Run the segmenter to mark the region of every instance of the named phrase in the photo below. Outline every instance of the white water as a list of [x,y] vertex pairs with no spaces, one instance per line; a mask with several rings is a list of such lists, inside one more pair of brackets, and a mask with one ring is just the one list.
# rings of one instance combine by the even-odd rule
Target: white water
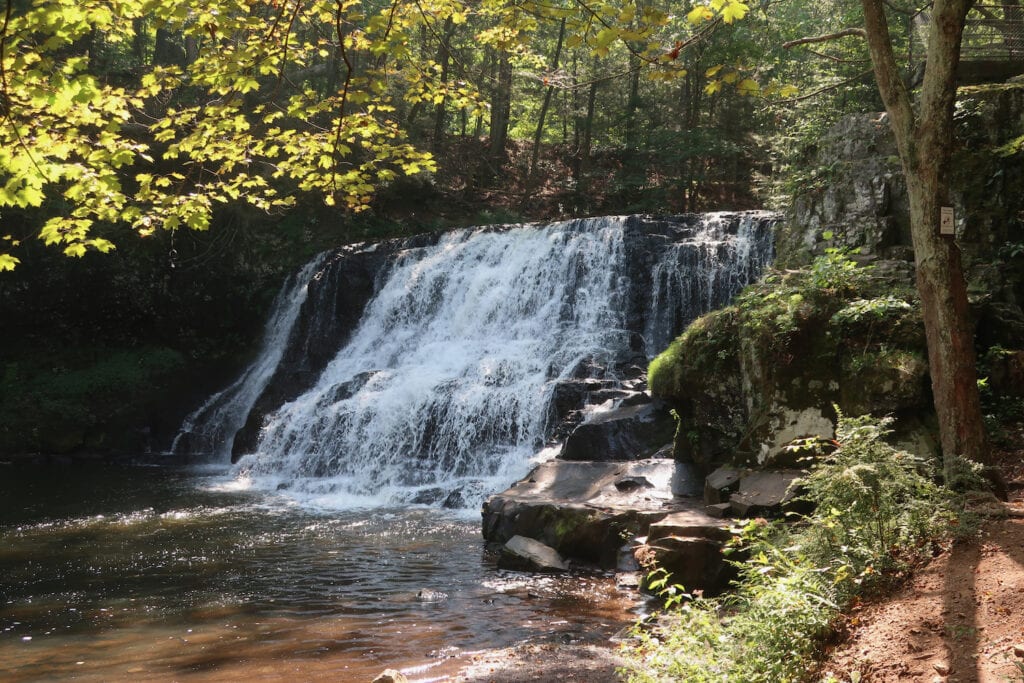
[[250,411],[272,377],[281,359],[303,303],[306,299],[309,283],[319,270],[324,260],[324,254],[319,254],[289,279],[275,298],[256,359],[231,385],[216,393],[185,419],[170,449],[174,453],[187,451],[212,463],[224,463],[230,460],[234,436],[244,424]]
[[459,507],[475,504],[484,493],[501,488],[525,472],[529,460],[543,444],[550,395],[557,380],[569,376],[584,359],[610,360],[625,351],[629,336],[623,325],[628,284],[624,260],[622,219],[610,218],[499,231],[480,230],[449,233],[435,246],[410,251],[400,256],[363,315],[363,320],[312,389],[267,417],[256,452],[239,462],[239,473],[260,488],[285,487],[316,503],[339,506],[438,499],[431,489],[462,493],[446,504]]
[[688,323],[704,313],[727,305],[744,286],[754,281],[768,264],[771,257],[771,234],[762,229],[766,214],[749,213],[742,216],[735,235],[730,233],[729,226],[736,218],[736,214],[710,213],[704,215],[699,229],[693,239],[668,245],[652,269],[651,301],[644,334],[650,358],[666,348]]

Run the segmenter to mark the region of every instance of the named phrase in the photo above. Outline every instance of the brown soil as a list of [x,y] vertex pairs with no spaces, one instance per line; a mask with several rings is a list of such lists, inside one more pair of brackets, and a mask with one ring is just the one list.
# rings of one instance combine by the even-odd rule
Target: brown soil
[[987,519],[977,539],[954,544],[917,573],[897,593],[863,604],[847,616],[849,636],[830,652],[822,668],[821,679],[831,672],[839,681],[956,683],[1024,681],[1024,480],[1019,452],[1013,466],[1004,468],[1011,478],[1010,501],[1005,508],[1011,515]]

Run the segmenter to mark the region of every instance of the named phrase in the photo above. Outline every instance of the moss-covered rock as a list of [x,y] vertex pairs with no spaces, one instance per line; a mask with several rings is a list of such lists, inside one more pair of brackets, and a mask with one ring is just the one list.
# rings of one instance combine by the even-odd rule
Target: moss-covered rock
[[930,409],[923,327],[918,306],[909,281],[884,275],[887,270],[856,266],[843,252],[831,251],[803,270],[771,273],[764,281],[745,290],[733,305],[700,318],[651,363],[649,374],[651,391],[674,407],[681,421],[676,440],[676,455],[707,468],[720,462],[742,465],[778,463],[792,440],[813,436],[832,437],[833,403],[848,413],[915,414]]

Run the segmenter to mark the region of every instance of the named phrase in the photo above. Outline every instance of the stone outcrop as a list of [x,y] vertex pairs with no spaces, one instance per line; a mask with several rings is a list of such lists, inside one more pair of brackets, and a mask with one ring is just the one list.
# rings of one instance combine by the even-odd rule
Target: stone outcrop
[[726,544],[732,537],[728,523],[696,510],[685,510],[672,513],[650,525],[645,542],[634,551],[641,567],[648,571],[659,568],[668,573],[669,585],[679,584],[688,590],[700,590],[706,593],[712,593],[725,586],[733,573],[722,551]]
[[664,409],[660,410],[649,402],[636,405],[624,405],[603,411],[575,428],[566,439],[559,455],[560,459],[574,461],[620,461],[647,457],[671,439],[675,428],[674,422]]
[[505,543],[515,536],[526,536],[552,547],[562,555],[611,568],[617,565],[617,552],[624,539],[645,533],[650,523],[661,519],[674,510],[694,505],[692,497],[698,484],[689,465],[667,459],[650,459],[628,462],[573,462],[553,460],[539,466],[509,489],[488,499],[483,506],[483,536],[490,542]]
[[651,364],[651,392],[674,408],[681,420],[675,453],[709,472],[718,465],[792,467],[790,444],[797,439],[833,437],[834,405],[850,415],[871,412],[901,416],[925,414],[931,408],[923,328],[911,284],[902,279],[847,272],[840,261],[753,286],[737,303],[700,318]]

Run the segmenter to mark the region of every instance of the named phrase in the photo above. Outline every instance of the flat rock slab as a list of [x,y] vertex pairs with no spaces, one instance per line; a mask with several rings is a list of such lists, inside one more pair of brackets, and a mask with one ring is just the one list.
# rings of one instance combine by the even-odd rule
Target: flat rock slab
[[783,505],[793,500],[797,496],[791,485],[805,474],[798,471],[754,471],[741,478],[739,492],[731,496],[729,501],[732,509],[738,516],[750,516],[760,514],[779,514]]
[[700,510],[691,509],[671,513],[662,519],[651,524],[647,533],[648,537],[647,542],[651,545],[662,538],[673,537],[691,537],[708,539],[724,542],[731,539],[730,524],[728,520],[714,517]]
[[574,462],[555,460],[542,464],[506,491],[487,500],[483,507],[483,536],[490,542],[505,543],[516,535],[533,538],[555,549],[563,556],[594,562],[609,568],[616,567],[617,553],[625,538],[645,533],[649,525],[676,511],[698,508],[699,503],[695,498],[703,483],[688,465],[667,459],[650,459],[628,462]]

